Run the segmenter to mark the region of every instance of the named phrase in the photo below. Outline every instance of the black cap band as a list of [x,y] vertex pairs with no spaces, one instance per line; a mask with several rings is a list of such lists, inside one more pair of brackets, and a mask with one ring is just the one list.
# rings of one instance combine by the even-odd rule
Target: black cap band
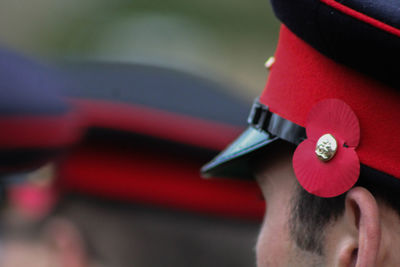
[[296,145],[300,144],[306,137],[305,128],[294,123],[281,117],[280,116],[269,111],[268,107],[263,104],[259,102],[257,97],[254,102],[249,115],[248,120],[249,125],[257,130],[261,130],[266,132],[272,135]]

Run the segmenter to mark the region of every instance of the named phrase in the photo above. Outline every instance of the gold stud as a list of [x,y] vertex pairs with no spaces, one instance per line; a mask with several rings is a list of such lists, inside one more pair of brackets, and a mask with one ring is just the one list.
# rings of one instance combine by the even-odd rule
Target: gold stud
[[336,139],[330,134],[329,133],[322,136],[321,136],[317,142],[315,152],[318,158],[322,161],[326,162],[332,159],[334,156],[338,148]]
[[265,67],[269,70],[271,70],[272,67],[275,62],[275,57],[273,56],[269,57],[268,59],[264,64]]

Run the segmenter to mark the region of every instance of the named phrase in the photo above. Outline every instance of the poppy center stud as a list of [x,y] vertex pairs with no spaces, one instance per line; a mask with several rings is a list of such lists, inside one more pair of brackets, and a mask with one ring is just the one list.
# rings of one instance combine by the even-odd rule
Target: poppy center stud
[[337,142],[335,138],[330,134],[323,134],[325,135],[321,136],[317,142],[315,152],[318,158],[322,161],[326,162],[332,159],[334,156],[337,150]]

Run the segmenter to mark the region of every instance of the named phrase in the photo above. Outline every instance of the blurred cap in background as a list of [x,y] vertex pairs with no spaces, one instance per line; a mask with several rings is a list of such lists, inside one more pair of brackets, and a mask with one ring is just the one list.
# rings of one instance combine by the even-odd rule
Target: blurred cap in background
[[[71,82],[64,93],[66,98],[79,112],[84,125],[88,130],[82,142],[69,151],[68,155],[56,164],[54,171],[58,201],[53,211],[40,223],[44,232],[52,229],[47,237],[70,245],[61,247],[57,242],[51,242],[62,254],[71,248],[83,248],[73,254],[82,256],[73,259],[80,262],[93,261],[104,263],[108,266],[131,266],[133,262],[140,266],[250,266],[253,261],[252,245],[265,207],[257,187],[253,181],[218,181],[201,179],[198,168],[222,147],[232,141],[243,128],[241,123],[247,114],[247,103],[228,95],[222,85],[201,77],[184,72],[157,66],[107,63],[64,64],[62,71]],[[14,200],[17,204],[22,194],[14,194]],[[36,191],[37,196],[47,192]],[[48,196],[41,199],[55,200]],[[54,195],[54,190],[46,193]]]
[[0,180],[5,180],[4,176],[14,172],[20,172],[34,169],[42,165],[79,140],[81,132],[79,117],[74,108],[69,105],[61,95],[64,90],[65,81],[59,77],[50,68],[31,59],[4,48],[0,48],[0,176]]

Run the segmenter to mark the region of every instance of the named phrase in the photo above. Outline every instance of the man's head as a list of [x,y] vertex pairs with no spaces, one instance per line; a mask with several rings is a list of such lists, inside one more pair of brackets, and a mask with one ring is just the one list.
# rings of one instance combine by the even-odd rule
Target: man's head
[[267,206],[263,225],[256,245],[257,262],[259,267],[268,266],[396,266],[400,259],[396,252],[400,246],[400,223],[398,199],[394,190],[370,183],[361,177],[359,183],[345,194],[332,198],[321,198],[308,193],[297,182],[292,166],[292,158],[295,146],[284,142],[274,154],[263,152],[255,161],[253,165],[257,182],[262,190]]
[[[399,260],[396,254],[400,230],[399,210],[400,174],[400,139],[394,137],[400,135],[398,123],[400,116],[399,68],[392,67],[400,60],[398,48],[400,44],[399,9],[393,9],[394,4],[389,1],[368,1],[304,0],[271,0],[275,13],[282,22],[280,37],[274,59],[266,64],[270,71],[266,87],[254,104],[249,117],[249,128],[225,150],[202,169],[205,176],[234,176],[243,178],[256,176],[266,200],[265,221],[257,244],[258,265],[266,266],[399,266]],[[378,58],[372,55],[380,53]]]

